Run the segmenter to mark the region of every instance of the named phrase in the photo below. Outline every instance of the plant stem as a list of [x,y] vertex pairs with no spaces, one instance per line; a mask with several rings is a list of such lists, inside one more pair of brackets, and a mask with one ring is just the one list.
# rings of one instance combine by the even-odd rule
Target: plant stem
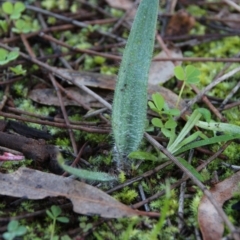
[[186,83],[184,80],[180,91],[176,105],[176,108],[178,108],[179,103],[184,89],[186,85]]

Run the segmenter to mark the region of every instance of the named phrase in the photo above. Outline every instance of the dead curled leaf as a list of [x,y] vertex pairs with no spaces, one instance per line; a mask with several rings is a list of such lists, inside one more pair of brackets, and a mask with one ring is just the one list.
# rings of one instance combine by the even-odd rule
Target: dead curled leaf
[[[202,234],[204,240],[218,240],[222,238],[224,227],[222,219],[215,208],[208,199],[205,194],[201,200],[198,210],[198,221]],[[240,175],[240,171],[238,171],[230,177],[219,183],[213,186],[210,190],[214,198],[219,204],[221,208],[225,201],[229,200],[234,195],[232,194],[238,190],[239,190]]]
[[4,195],[29,199],[42,199],[48,197],[54,197],[61,196],[70,199],[73,204],[74,211],[81,214],[92,215],[99,215],[106,218],[113,218],[128,217],[138,215],[138,211],[136,211],[119,202],[110,196],[98,189],[90,185],[68,178],[23,167],[14,172],[9,174],[0,173],[0,191],[1,195]]

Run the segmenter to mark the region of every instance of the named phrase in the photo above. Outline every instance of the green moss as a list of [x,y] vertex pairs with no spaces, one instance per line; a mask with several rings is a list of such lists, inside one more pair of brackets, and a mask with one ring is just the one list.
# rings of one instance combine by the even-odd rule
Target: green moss
[[134,199],[138,196],[138,192],[136,190],[132,189],[128,188],[130,187],[125,187],[121,192],[114,194],[114,197],[121,202],[126,203],[124,204],[129,204],[133,202]]
[[88,141],[92,143],[100,143],[105,142],[109,140],[107,135],[105,134],[89,133],[85,132],[83,133],[82,131],[82,136],[86,142],[87,141]]
[[70,146],[70,139],[68,138],[63,137],[65,138],[58,138],[56,139],[56,143],[54,143],[58,146],[61,146],[61,148],[65,149]]
[[26,97],[27,97],[28,89],[26,86],[26,82],[25,84],[21,81],[22,82],[17,82],[14,84],[13,84],[12,88],[17,96]]
[[210,173],[207,168],[204,168],[201,172],[201,176],[203,177],[203,181],[205,181],[209,180],[211,176],[210,177]]
[[126,176],[125,172],[121,171],[120,172],[118,176],[119,183],[124,183],[126,180]]
[[55,108],[53,107],[44,107],[46,106],[39,107],[41,106],[36,107],[33,102],[29,99],[26,99],[18,98],[14,100],[14,104],[20,109],[28,112],[38,114],[40,115],[49,116],[51,112],[55,112]]

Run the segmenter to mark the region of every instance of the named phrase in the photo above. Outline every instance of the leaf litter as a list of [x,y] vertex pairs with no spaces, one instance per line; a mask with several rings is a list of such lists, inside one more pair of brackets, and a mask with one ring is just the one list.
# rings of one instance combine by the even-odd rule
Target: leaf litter
[[116,200],[107,194],[97,188],[79,181],[49,173],[44,173],[44,172],[23,167],[22,167],[15,172],[8,174],[0,173],[0,189],[1,195],[11,196],[26,199],[42,199],[48,197],[55,197],[60,196],[68,198],[73,204],[74,211],[80,214],[93,215],[98,215],[105,218],[112,218],[129,217],[138,215],[138,211],[132,209]]
[[[217,240],[222,238],[224,230],[224,226],[223,221],[221,217],[216,209],[205,195],[201,199],[198,209],[198,221],[201,231],[204,240]],[[238,192],[239,190],[240,174],[240,170],[228,178],[216,184],[210,188],[210,191],[221,208],[225,202],[233,197],[234,193]]]
[[[57,176],[49,173],[45,173],[35,170],[25,168],[21,168],[17,171],[10,174],[0,174],[0,179],[8,179],[10,185],[3,185],[7,184],[4,180],[0,182],[0,191],[2,195],[12,196],[25,197],[29,199],[35,199],[44,198],[48,196],[63,196],[72,200],[77,212],[83,214],[96,214],[107,217],[113,218],[121,216],[133,216],[137,212],[120,203],[109,196],[107,198],[102,191],[83,183],[75,184],[77,181]],[[150,75],[154,80],[154,84],[149,86],[149,95],[157,91],[162,94],[170,106],[174,107],[177,97],[177,95],[170,90],[159,86],[159,82],[168,80],[172,75],[173,65],[169,64],[169,66],[164,65],[165,62],[154,62],[155,68]],[[169,36],[187,34],[194,25],[194,18],[187,14],[180,14],[174,14],[167,28],[166,34]],[[34,89],[29,96],[35,101],[42,104],[59,106],[55,98],[54,100],[51,98],[56,96],[53,89],[45,89],[42,91],[39,89]],[[205,215],[205,218],[200,217],[199,224],[202,224],[203,220],[207,220],[210,229],[219,229],[213,237],[215,239],[222,235],[222,223],[218,214],[214,219],[217,223],[215,226],[211,220],[211,213],[215,214],[213,206],[208,203],[204,203],[203,199],[198,211],[201,217],[201,208],[205,206],[209,211],[209,215]],[[216,198],[220,197],[219,204],[221,205],[232,196],[232,192],[230,188],[236,189],[237,181],[226,182],[225,186],[227,192],[222,192],[230,194],[227,196],[219,196],[221,188],[217,188],[218,184],[213,187],[213,194]],[[83,85],[111,90],[114,90],[115,80],[110,83],[96,82],[88,77],[84,77],[80,80]],[[106,207],[102,201],[102,199],[110,203],[110,213],[104,213],[99,210],[85,209],[81,208],[88,204],[84,200],[90,200],[96,196],[98,207],[103,207],[107,211]],[[128,10],[133,6],[133,1],[123,0],[112,1],[108,0],[109,5],[114,4],[116,8]],[[74,185],[69,187],[70,191],[64,188],[64,192],[55,192],[55,186],[50,182],[56,180],[66,186],[69,182]],[[81,100],[85,99],[85,103],[97,108],[102,107],[101,103],[97,106],[92,104],[92,98],[78,95],[77,97],[84,97]],[[62,69],[62,76],[65,73],[70,76],[79,74],[79,71],[74,71],[66,69]],[[36,145],[32,146],[30,153],[24,148],[25,153],[31,158],[32,155],[37,148],[37,144],[42,144],[35,141]],[[207,227],[201,226],[201,230],[206,240],[210,236]],[[75,105],[74,101],[64,97],[63,98],[64,105]],[[238,28],[236,21],[222,23],[233,28]],[[45,159],[44,155],[43,162],[52,157],[50,151]],[[86,197],[82,192],[78,193],[77,187],[82,190],[86,190]],[[18,138],[14,138],[19,144],[21,148],[22,139]],[[160,76],[161,69],[166,70],[166,74]],[[82,203],[75,202],[75,196]],[[185,101],[182,106],[180,102],[180,109],[184,108]],[[123,214],[119,213],[120,209],[124,209]],[[237,16],[228,16],[234,20]],[[178,1],[184,5],[186,1]],[[31,145],[31,140],[26,145]],[[90,206],[96,206],[92,202]],[[37,156],[36,159],[43,159]],[[214,11],[214,6],[210,9]],[[48,90],[49,95],[45,95]],[[118,209],[113,210],[113,206]],[[163,67],[157,64],[163,64]],[[75,92],[80,89],[74,89]],[[33,189],[30,190],[27,185]],[[27,175],[24,177],[19,175]],[[45,177],[48,181],[44,181]],[[44,145],[43,150],[46,150]],[[53,148],[54,152],[57,149]],[[39,180],[41,184],[38,184]],[[124,215],[128,213],[130,215]]]

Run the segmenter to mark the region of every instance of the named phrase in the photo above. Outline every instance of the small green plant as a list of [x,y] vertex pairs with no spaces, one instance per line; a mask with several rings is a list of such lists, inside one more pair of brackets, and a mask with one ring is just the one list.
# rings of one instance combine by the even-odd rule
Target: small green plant
[[[199,108],[194,111],[188,119],[185,125],[181,131],[177,135],[175,131],[177,125],[173,119],[173,114],[177,114],[176,108],[169,112],[164,101],[163,97],[159,94],[153,94],[153,102],[149,102],[149,105],[152,110],[158,113],[160,118],[152,118],[152,124],[156,127],[160,128],[162,133],[166,136],[169,140],[167,147],[168,151],[174,155],[178,157],[179,162],[183,165],[190,171],[200,180],[202,180],[202,176],[185,160],[178,155],[186,151],[194,148],[229,140],[235,139],[239,137],[240,131],[240,127],[231,124],[211,122],[211,114],[207,109]],[[197,131],[191,134],[190,132],[194,126],[198,126],[205,129],[216,131],[221,131],[227,134],[209,138],[202,133],[201,131]],[[152,155],[150,156],[142,153],[136,152],[130,153],[131,157],[137,154],[141,156],[141,159],[147,158],[149,160],[156,160]],[[169,117],[165,119],[166,123],[164,125],[162,120],[165,116]],[[203,116],[207,122],[199,121],[199,120]],[[200,136],[201,140],[197,140]],[[185,136],[190,135],[187,137]],[[167,111],[164,110],[167,109]]]
[[47,215],[53,220],[53,222],[51,228],[51,238],[49,239],[53,240],[58,239],[58,237],[54,237],[55,230],[56,226],[56,222],[67,223],[69,222],[69,219],[67,217],[61,216],[60,216],[62,212],[61,208],[58,206],[53,205],[52,207],[51,205],[51,210],[46,210]]
[[137,149],[142,139],[145,128],[147,104],[147,95],[148,75],[153,51],[156,27],[159,1],[157,0],[142,0],[138,8],[132,27],[123,55],[122,61],[121,63],[114,95],[112,117],[112,125],[115,144],[114,150],[116,154],[115,159],[119,168],[129,168],[129,163],[126,157],[131,152]]
[[13,32],[20,33],[29,33],[31,30],[31,23],[23,19],[17,19],[15,22],[15,27],[13,28],[12,29]]
[[10,17],[10,19],[15,20],[20,18],[21,17],[21,13],[25,10],[25,5],[21,2],[12,3],[10,2],[6,2],[2,4],[2,8],[4,12],[5,13],[9,15]]
[[19,56],[19,52],[17,51],[12,51],[10,52],[2,48],[0,48],[0,65],[4,65],[8,63],[13,60],[14,60]]
[[183,81],[183,84],[180,91],[177,103],[176,102],[176,107],[178,106],[180,99],[182,95],[184,89],[186,85],[191,84],[195,84],[199,82],[200,71],[198,69],[191,65],[187,65],[184,69],[182,66],[176,66],[174,69],[175,76],[180,80]]
[[[172,143],[176,136],[175,131],[175,129],[177,125],[176,121],[172,117],[177,116],[181,113],[178,109],[169,109],[169,108],[164,99],[159,93],[154,93],[156,94],[152,94],[152,100],[154,101],[149,101],[148,104],[151,109],[152,110],[158,113],[160,118],[153,118],[151,122],[156,127],[160,128],[163,134],[168,138],[169,138],[169,144],[171,144]],[[165,118],[163,117],[166,116]]]
[[23,226],[19,225],[19,222],[15,220],[11,220],[13,221],[10,221],[7,227],[8,232],[3,233],[3,238],[6,240],[13,240],[14,238],[22,236],[26,234],[27,230],[25,226]]
[[90,230],[93,226],[93,224],[91,223],[87,223],[88,218],[84,216],[83,217],[79,217],[78,219],[80,223],[79,222],[79,227],[84,231],[82,232],[86,232]]
[[1,34],[2,33],[5,33],[3,34],[7,33],[8,29],[8,24],[6,20],[0,20],[0,27],[2,30]]
[[[13,20],[12,22],[14,26],[11,29],[12,32],[21,33],[30,33],[28,32],[39,30],[39,26],[37,20],[33,20],[33,19],[25,15],[22,16],[22,13],[25,9],[25,5],[21,2],[17,2],[14,4],[10,2],[4,2],[2,6],[3,11],[8,15],[9,15],[10,19]],[[11,25],[10,23],[7,23],[7,21],[2,21],[0,25],[3,30],[4,33],[7,32],[8,24]]]
[[10,67],[10,70],[16,75],[24,75],[26,72],[27,71],[22,68],[22,65],[18,65],[14,67]]

